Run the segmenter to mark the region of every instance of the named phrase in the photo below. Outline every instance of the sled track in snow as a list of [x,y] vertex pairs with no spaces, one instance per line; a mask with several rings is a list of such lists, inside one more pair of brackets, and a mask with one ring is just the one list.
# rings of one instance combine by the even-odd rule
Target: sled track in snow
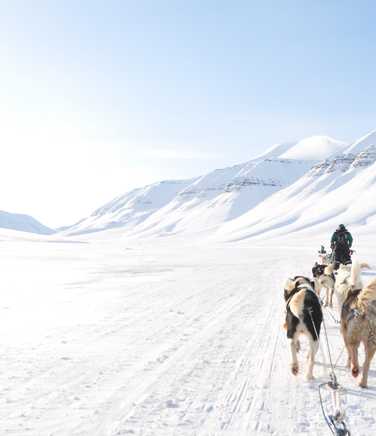
[[[281,333],[282,318],[278,314],[280,310],[280,302],[274,298],[270,301],[270,294],[265,293],[264,289],[257,295],[258,289],[253,285],[236,284],[235,289],[233,281],[227,283],[222,281],[221,288],[226,294],[215,302],[220,305],[218,310],[213,310],[213,289],[209,295],[209,312],[197,318],[205,320],[204,324],[199,323],[196,332],[187,337],[182,334],[179,341],[164,356],[164,362],[151,378],[147,379],[140,389],[137,402],[123,414],[119,410],[116,415],[121,417],[106,433],[112,435],[134,433],[142,435],[164,434],[197,435],[233,434],[238,431],[257,431],[262,427],[259,410],[265,405],[265,395],[274,365]],[[265,301],[260,311],[260,298]]]
[[[158,249],[152,245],[145,255],[124,257],[124,250],[110,251],[104,262],[101,248],[97,259],[91,252],[92,247],[76,247],[78,251],[89,249],[93,257],[78,266],[78,254],[72,261],[72,266],[63,265],[67,275],[65,284],[56,284],[57,275],[51,276],[46,296],[55,291],[60,307],[66,307],[67,314],[79,304],[83,315],[92,303],[101,306],[96,317],[50,329],[43,334],[38,342],[2,345],[0,352],[0,432],[6,436],[231,436],[322,436],[327,432],[318,401],[317,385],[328,378],[327,359],[322,347],[314,371],[317,380],[310,382],[304,381],[306,342],[302,339],[302,351],[299,355],[300,373],[296,378],[290,373],[290,352],[286,334],[282,327],[284,315],[283,284],[287,276],[297,273],[309,275],[312,258],[301,248],[287,252],[285,247],[257,248],[257,257],[253,248],[226,246],[185,250],[169,245]],[[371,369],[368,391],[360,390],[344,365],[347,357],[343,354],[338,365],[339,382],[348,389],[349,395],[347,424],[359,436],[368,436],[370,429],[376,428],[376,372]],[[331,323],[327,316],[329,338],[335,359],[342,347],[338,326]],[[61,256],[66,263],[72,248],[64,246]],[[16,265],[21,270],[22,264],[18,257]],[[44,270],[34,275],[43,277]]]

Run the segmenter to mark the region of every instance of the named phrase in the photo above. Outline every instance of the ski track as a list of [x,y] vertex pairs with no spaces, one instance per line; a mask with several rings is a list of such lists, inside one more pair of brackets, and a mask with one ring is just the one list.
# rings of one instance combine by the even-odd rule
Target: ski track
[[[147,247],[133,247],[128,253],[120,242],[114,247],[93,242],[87,246],[65,244],[57,250],[37,251],[38,261],[30,267],[27,256],[14,250],[14,268],[25,268],[25,274],[20,274],[20,286],[29,282],[28,272],[36,270],[31,286],[45,286],[51,292],[58,292],[58,305],[66,315],[78,303],[82,312],[94,310],[92,318],[74,320],[48,328],[34,340],[0,344],[0,435],[61,436],[220,436],[271,435],[276,436],[329,434],[321,414],[317,389],[319,383],[328,379],[328,360],[323,339],[314,371],[317,380],[308,383],[303,377],[307,345],[303,340],[299,356],[300,374],[294,378],[290,373],[290,350],[282,326],[284,317],[283,284],[287,277],[296,273],[309,274],[313,258],[304,249],[286,254],[284,247],[253,250],[247,246],[181,247],[168,243]],[[376,372],[371,369],[368,390],[359,389],[345,367],[345,352],[338,363],[337,373],[340,382],[348,389],[347,422],[356,435],[368,435],[376,426]],[[342,349],[338,328],[326,313],[326,320],[334,361]],[[49,261],[53,272],[46,283],[39,283]],[[12,268],[12,263],[3,251],[0,258]],[[2,288],[11,286],[12,281],[4,281]],[[0,314],[12,309],[0,307]]]

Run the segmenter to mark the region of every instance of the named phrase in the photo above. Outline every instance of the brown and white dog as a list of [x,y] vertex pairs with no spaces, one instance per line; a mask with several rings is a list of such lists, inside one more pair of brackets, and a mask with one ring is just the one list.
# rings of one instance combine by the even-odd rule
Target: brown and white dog
[[314,278],[315,284],[315,289],[318,295],[320,296],[321,289],[324,288],[326,291],[326,296],[325,300],[324,305],[325,306],[333,307],[333,298],[335,282],[334,268],[334,264],[323,265],[316,263],[312,269],[312,273]]
[[299,337],[302,334],[308,337],[310,350],[308,356],[308,365],[306,373],[306,379],[313,379],[313,369],[315,357],[319,346],[319,338],[321,325],[323,316],[320,301],[314,290],[314,283],[307,278],[302,276],[297,276],[292,279],[288,279],[285,285],[284,292],[284,296],[286,304],[286,319],[285,326],[290,344],[292,359],[291,369],[293,374],[297,375],[299,368],[297,357],[300,348]]
[[349,364],[353,376],[357,377],[360,372],[358,356],[358,349],[361,342],[363,343],[365,352],[365,358],[359,387],[367,388],[368,377],[368,373],[371,361],[376,351],[376,279],[373,280],[364,288],[360,276],[362,267],[368,267],[368,265],[355,262],[352,266],[350,271],[343,267],[339,269],[337,278],[336,291],[338,295],[339,301],[342,301],[341,310],[341,332],[348,352],[349,360]]

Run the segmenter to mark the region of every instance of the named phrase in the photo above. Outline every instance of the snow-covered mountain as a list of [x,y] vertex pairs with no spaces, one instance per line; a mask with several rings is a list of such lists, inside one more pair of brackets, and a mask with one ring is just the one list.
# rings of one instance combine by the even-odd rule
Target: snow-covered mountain
[[34,218],[28,215],[22,214],[11,213],[3,211],[0,211],[0,228],[15,230],[40,234],[51,234],[55,231],[47,227],[38,221]]
[[289,159],[319,160],[323,160],[337,153],[343,152],[347,144],[341,141],[335,140],[327,136],[312,136],[304,139],[295,144],[283,153],[281,157]]
[[164,206],[174,198],[176,194],[191,184],[195,180],[192,179],[188,180],[175,180],[163,181],[135,189],[121,196],[117,197],[95,211],[88,217],[71,226],[64,229],[64,233],[73,234],[78,234],[99,231],[119,227],[134,227],[156,211]]
[[274,236],[300,231],[308,231],[332,230],[340,223],[356,227],[357,233],[361,233],[366,224],[367,232],[376,227],[376,130],[357,141],[342,152],[317,164],[306,174],[290,186],[270,197],[253,209],[237,219],[222,226],[217,235],[222,238],[235,240],[263,235]]
[[213,171],[196,179],[161,182],[131,191],[105,205],[86,218],[66,230],[66,234],[76,234],[121,227],[129,233],[141,235],[159,235],[182,233],[195,233],[214,229],[226,222],[241,216],[271,195],[294,182],[321,160],[347,148],[349,145],[324,136],[315,136],[295,143],[284,143],[275,145],[260,156],[245,163]]
[[255,160],[239,165],[214,171],[197,179],[174,197],[167,205],[158,210],[142,223],[133,229],[132,233],[145,235],[164,235],[168,234],[205,232],[216,228],[225,222],[233,219],[245,213],[267,197],[290,184],[312,167],[313,161],[285,159],[270,157],[266,159]]

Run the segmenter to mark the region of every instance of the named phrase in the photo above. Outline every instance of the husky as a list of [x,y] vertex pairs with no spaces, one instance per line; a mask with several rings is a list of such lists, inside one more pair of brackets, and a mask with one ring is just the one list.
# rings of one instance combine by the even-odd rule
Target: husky
[[319,264],[322,265],[327,265],[331,263],[332,256],[330,254],[324,253],[326,254],[320,253],[319,254]]
[[349,291],[351,287],[358,289],[363,289],[363,284],[360,273],[361,269],[370,269],[368,263],[355,261],[353,265],[351,264],[347,265],[341,264],[338,269],[335,273],[335,278],[334,294],[337,301],[338,308],[339,312],[340,317],[342,312],[342,307]]
[[287,338],[289,339],[292,358],[291,370],[294,375],[297,375],[299,371],[299,366],[297,358],[297,354],[300,349],[299,337],[302,333],[308,337],[310,350],[308,356],[308,365],[306,373],[307,380],[313,379],[313,369],[315,357],[319,346],[319,338],[322,320],[323,316],[320,301],[314,289],[314,283],[307,278],[302,276],[288,279],[284,288],[284,297],[286,304],[286,318],[285,327],[287,331]]
[[326,296],[324,304],[325,307],[328,306],[332,308],[333,306],[333,299],[335,280],[334,269],[334,265],[331,264],[327,265],[321,265],[316,262],[312,269],[312,273],[314,278],[315,284],[315,289],[318,295],[320,296],[321,289],[324,288],[326,291]]
[[369,267],[367,264],[355,262],[351,268],[340,266],[338,273],[336,287],[336,291],[338,298],[342,303],[341,308],[341,333],[348,352],[348,365],[351,369],[352,376],[357,378],[360,372],[358,356],[358,349],[361,342],[363,343],[365,352],[365,359],[359,386],[363,388],[367,388],[368,378],[368,373],[371,361],[376,351],[376,279],[374,279],[364,288],[360,275],[362,268]]

